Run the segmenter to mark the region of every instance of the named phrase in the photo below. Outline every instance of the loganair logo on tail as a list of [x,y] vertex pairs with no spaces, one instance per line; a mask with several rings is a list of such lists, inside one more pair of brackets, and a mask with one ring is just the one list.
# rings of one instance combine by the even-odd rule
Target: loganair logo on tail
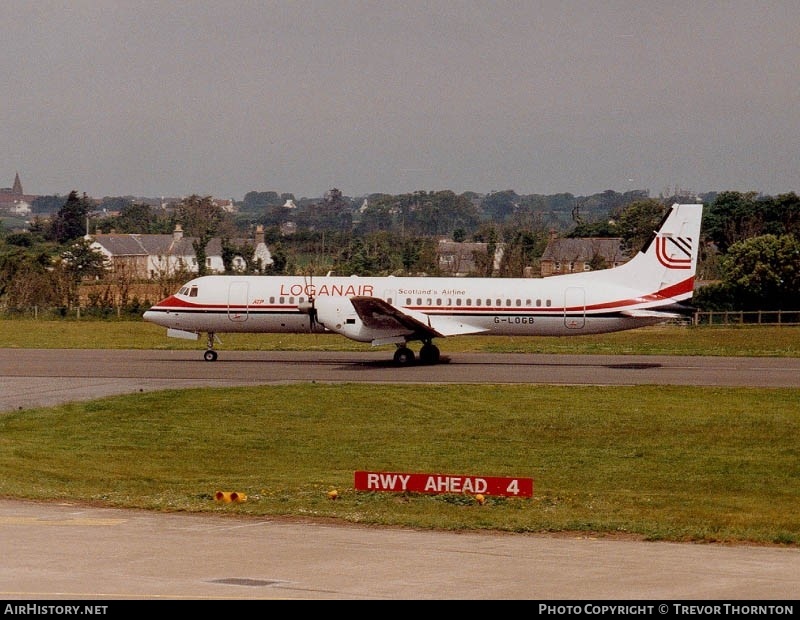
[[677,237],[658,235],[656,239],[656,255],[659,262],[666,267],[672,269],[690,269],[692,260],[692,239],[687,237]]

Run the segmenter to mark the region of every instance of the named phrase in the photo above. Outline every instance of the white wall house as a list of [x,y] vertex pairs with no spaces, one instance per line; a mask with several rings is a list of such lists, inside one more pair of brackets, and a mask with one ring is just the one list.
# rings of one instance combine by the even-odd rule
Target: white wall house
[[[172,235],[156,234],[97,234],[86,237],[91,241],[91,248],[103,254],[107,259],[110,271],[125,272],[130,277],[146,279],[153,279],[171,276],[177,272],[197,273],[199,270],[195,253],[192,243],[196,238],[184,236],[179,224]],[[254,240],[237,239],[233,242],[240,246],[248,243],[254,247],[254,259],[260,262],[262,268],[272,264],[271,254],[265,243],[263,227],[258,226]],[[224,273],[221,238],[213,238],[206,248],[206,273]],[[246,263],[242,256],[235,256],[233,260],[233,270],[244,271]]]

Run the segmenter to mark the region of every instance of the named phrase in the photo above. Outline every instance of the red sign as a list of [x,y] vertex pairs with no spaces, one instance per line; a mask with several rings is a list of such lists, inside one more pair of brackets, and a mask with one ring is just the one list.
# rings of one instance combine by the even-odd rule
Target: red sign
[[494,477],[415,473],[379,472],[356,471],[354,475],[355,490],[368,491],[410,492],[436,494],[477,494],[501,496],[528,497],[533,496],[533,478]]

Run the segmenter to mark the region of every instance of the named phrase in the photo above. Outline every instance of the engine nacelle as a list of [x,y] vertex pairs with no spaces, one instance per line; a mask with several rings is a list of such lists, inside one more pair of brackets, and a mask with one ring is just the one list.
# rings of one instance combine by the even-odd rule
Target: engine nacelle
[[317,322],[322,325],[328,330],[359,342],[366,342],[385,341],[388,337],[391,342],[404,342],[404,336],[412,332],[404,328],[392,329],[369,327],[365,325],[348,297],[322,296],[316,298],[314,302]]

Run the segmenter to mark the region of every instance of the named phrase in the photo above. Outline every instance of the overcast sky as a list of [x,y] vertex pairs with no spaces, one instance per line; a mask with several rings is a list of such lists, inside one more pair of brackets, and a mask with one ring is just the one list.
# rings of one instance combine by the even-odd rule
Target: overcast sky
[[350,197],[379,192],[515,190],[519,194],[592,193],[647,188],[653,197],[676,188],[691,191],[755,191],[773,195],[800,190],[800,3],[796,0],[483,1],[207,0],[176,1],[4,0],[0,6],[0,65],[4,91],[0,106],[0,187],[10,187],[18,171],[26,193],[67,195],[72,189],[96,197],[210,195],[241,200],[248,191],[273,191],[317,198],[334,186]]

